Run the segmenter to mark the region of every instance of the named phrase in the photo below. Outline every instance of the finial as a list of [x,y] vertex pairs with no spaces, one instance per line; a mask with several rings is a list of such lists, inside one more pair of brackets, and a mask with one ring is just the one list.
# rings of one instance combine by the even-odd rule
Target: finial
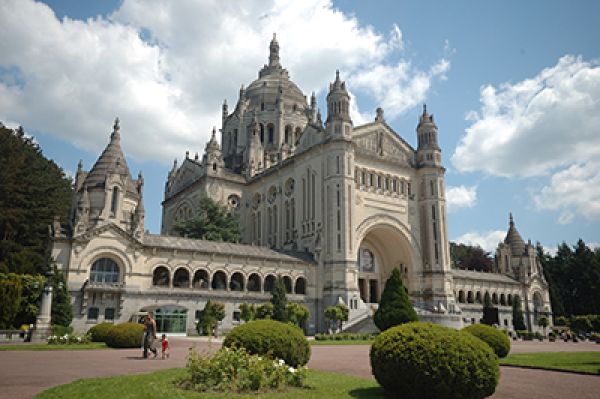
[[81,159],[80,159],[78,163],[78,172],[82,171],[83,167],[83,163]]
[[510,226],[514,226],[514,222],[512,212],[510,212],[509,215],[509,220]]
[[336,81],[339,81],[340,80],[339,75],[339,69],[336,69]]
[[212,133],[211,141],[217,140],[216,139],[216,128],[217,127],[213,126]]
[[142,173],[141,169],[138,173],[138,180],[143,179]]
[[274,31],[273,35],[273,39],[271,40],[276,41],[276,34]]
[[116,117],[114,123],[113,130],[116,132],[120,130],[120,122],[118,117]]
[[423,115],[426,115],[427,114],[427,110],[425,102],[423,105]]
[[173,169],[176,169],[177,165],[177,158],[175,158],[174,161],[173,165]]
[[189,159],[189,151],[186,151],[186,159]]
[[227,103],[227,99],[224,99],[223,104],[223,108],[226,109],[228,105]]
[[197,151],[195,154],[195,158],[194,158],[197,162],[199,158],[199,155]]

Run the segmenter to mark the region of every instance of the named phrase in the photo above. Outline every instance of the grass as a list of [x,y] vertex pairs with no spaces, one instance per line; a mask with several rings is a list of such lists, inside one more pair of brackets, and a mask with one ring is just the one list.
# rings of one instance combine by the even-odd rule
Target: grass
[[581,372],[595,374],[600,374],[600,352],[544,352],[540,353],[518,354],[509,355],[505,358],[500,360],[500,365],[510,365],[535,367],[547,369],[563,370]]
[[0,345],[0,351],[44,351],[67,350],[85,350],[108,349],[105,343],[93,342],[92,343],[82,344],[66,344],[62,345],[56,344],[51,345],[46,343],[23,344],[13,345]]
[[254,393],[242,395],[227,393],[201,393],[178,389],[175,382],[185,374],[185,369],[168,369],[148,374],[134,375],[80,380],[44,391],[35,397],[39,399],[58,398],[64,399],[74,398],[84,398],[88,399],[114,397],[121,399],[131,399],[174,398],[183,399],[192,398],[215,399],[234,398],[238,399],[255,398],[291,399],[320,398],[333,398],[374,399],[383,397],[383,391],[374,380],[347,376],[333,373],[310,370],[306,382],[307,388],[291,388],[285,391],[265,393]]
[[372,338],[371,340],[313,340],[309,341],[311,345],[371,345],[373,342]]

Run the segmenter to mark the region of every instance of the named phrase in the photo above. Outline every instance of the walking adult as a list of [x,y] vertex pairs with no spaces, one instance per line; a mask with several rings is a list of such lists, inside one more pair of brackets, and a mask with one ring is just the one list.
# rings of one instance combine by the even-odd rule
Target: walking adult
[[157,350],[153,342],[156,340],[156,323],[152,316],[153,316],[152,312],[148,312],[144,320],[144,324],[143,357],[148,359],[148,349],[152,352],[155,358],[157,357]]

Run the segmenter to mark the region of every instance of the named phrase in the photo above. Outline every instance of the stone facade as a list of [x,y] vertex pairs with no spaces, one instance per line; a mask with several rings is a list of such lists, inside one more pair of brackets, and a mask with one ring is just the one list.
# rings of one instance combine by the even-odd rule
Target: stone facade
[[[350,308],[349,330],[372,329],[372,315],[391,270],[399,267],[410,297],[421,318],[456,327],[481,317],[481,305],[460,302],[459,292],[488,289],[499,295],[519,292],[522,298],[537,299],[538,311],[550,312],[547,288],[530,245],[515,253],[512,242],[499,247],[498,273],[481,273],[452,270],[449,249],[444,174],[434,118],[424,108],[417,125],[417,150],[405,141],[385,121],[383,110],[378,108],[373,122],[355,127],[349,115],[351,98],[338,72],[327,96],[327,117],[324,124],[313,93],[309,102],[279,62],[279,44],[274,37],[269,46],[269,63],[260,70],[258,78],[246,88],[242,87],[235,107],[230,114],[226,100],[222,109],[221,146],[215,128],[201,158],[187,154],[181,166],[175,161],[165,184],[161,236],[143,233],[143,177],[133,181],[120,148],[118,120],[108,146],[89,173],[79,168],[75,184],[76,191],[69,234],[55,234],[53,255],[60,267],[66,271],[76,310],[75,326],[81,331],[104,318],[122,322],[145,310],[157,309],[167,324],[185,323],[183,331],[193,331],[194,317],[209,298],[226,302],[227,315],[221,326],[226,330],[237,323],[239,303],[267,301],[274,276],[283,275],[292,300],[308,305],[311,315],[307,331],[324,330],[323,309],[341,301]],[[203,195],[212,198],[239,214],[243,244],[216,243],[172,237],[174,223],[192,218]]]

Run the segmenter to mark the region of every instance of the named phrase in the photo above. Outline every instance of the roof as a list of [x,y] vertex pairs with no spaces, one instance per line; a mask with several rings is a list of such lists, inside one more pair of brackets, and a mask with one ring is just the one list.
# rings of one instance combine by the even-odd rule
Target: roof
[[468,270],[456,269],[452,269],[452,275],[456,278],[461,278],[473,280],[491,281],[512,284],[520,284],[518,281],[508,276],[503,274],[481,272]]
[[114,125],[114,129],[111,135],[109,143],[100,156],[88,174],[85,180],[85,185],[91,188],[96,187],[104,187],[108,173],[117,173],[125,177],[127,191],[138,194],[134,184],[122,150],[120,144],[119,119],[117,118]]
[[306,252],[282,251],[277,251],[264,247],[213,241],[186,238],[170,236],[146,234],[143,240],[145,246],[169,249],[174,249],[213,253],[221,255],[230,255],[245,256],[259,258],[266,258],[277,261],[292,262],[314,263],[312,256]]
[[504,243],[509,245],[511,251],[513,255],[522,255],[525,251],[525,243],[522,238],[515,226],[512,215],[512,212],[509,217],[509,229],[505,238]]

